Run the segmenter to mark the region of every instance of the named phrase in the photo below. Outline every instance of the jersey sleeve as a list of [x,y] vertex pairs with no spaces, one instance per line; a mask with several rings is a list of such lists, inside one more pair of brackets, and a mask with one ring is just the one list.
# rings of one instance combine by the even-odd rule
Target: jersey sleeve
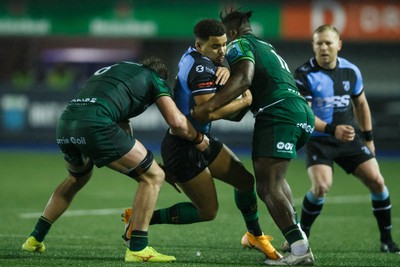
[[312,93],[309,86],[307,76],[307,72],[303,71],[305,70],[303,69],[308,67],[304,65],[295,70],[294,76],[297,88],[298,88],[301,95],[306,98],[307,101],[311,101],[312,99]]
[[356,81],[354,89],[352,96],[353,97],[358,97],[363,91],[363,79],[360,71],[359,68],[354,65],[353,69],[354,69],[356,76]]
[[171,89],[165,80],[160,77],[153,71],[151,73],[152,77],[151,81],[153,86],[152,87],[153,93],[155,97],[154,99],[157,99],[162,96],[167,96],[172,97],[172,93]]
[[255,63],[255,59],[250,42],[245,38],[239,38],[229,43],[229,44],[227,48],[227,53],[226,57],[230,65],[234,64],[239,61],[245,59],[249,60]]
[[192,92],[192,95],[195,96],[206,94],[215,93],[217,90],[217,86],[215,80],[216,66],[210,61],[204,61],[206,60],[200,62],[196,62],[193,66],[190,72],[188,82],[188,86]]

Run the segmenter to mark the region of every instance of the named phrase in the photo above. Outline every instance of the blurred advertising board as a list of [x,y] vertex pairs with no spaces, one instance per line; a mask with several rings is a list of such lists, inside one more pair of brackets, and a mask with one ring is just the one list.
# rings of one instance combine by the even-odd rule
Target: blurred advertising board
[[[12,91],[7,91],[0,93],[0,148],[7,146],[26,147],[34,146],[53,145],[56,149],[55,136],[55,129],[58,119],[64,108],[72,97],[72,93],[36,92],[16,93]],[[399,139],[400,133],[400,95],[375,95],[368,99],[372,114],[375,143],[377,151],[394,152],[400,153],[400,143]],[[159,149],[161,141],[168,127],[156,106],[152,105],[141,115],[132,119],[131,123],[134,134],[145,145],[153,149]],[[222,120],[212,123],[212,134],[234,149],[250,149],[254,120],[250,111],[241,122],[234,122]]]
[[[192,38],[192,26],[199,20],[206,17],[219,19],[219,12],[232,9],[232,1],[213,1],[209,0],[195,1],[173,0],[169,1],[135,0],[121,0],[99,1],[84,0],[76,1],[48,0],[9,0],[0,2],[0,35],[37,36],[59,35],[66,36],[91,36],[157,38]],[[291,0],[275,1],[240,1],[234,1],[233,9],[240,7],[245,11],[250,10],[254,11],[252,22],[254,32],[259,36],[276,39],[307,40],[314,29],[318,26],[325,23],[333,24],[342,32],[344,37],[349,40],[374,40],[381,41],[400,40],[400,2],[393,0],[367,0],[363,1],[347,0],[333,0],[295,1]]]

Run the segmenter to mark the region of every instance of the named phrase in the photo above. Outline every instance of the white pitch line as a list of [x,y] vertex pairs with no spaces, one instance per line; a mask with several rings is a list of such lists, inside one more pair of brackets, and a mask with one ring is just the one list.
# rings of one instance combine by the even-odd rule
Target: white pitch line
[[[63,215],[63,217],[84,216],[102,216],[118,214],[122,214],[125,208],[115,208],[111,209],[98,209],[80,210],[76,210],[66,211]],[[371,202],[369,195],[344,196],[338,196],[330,197],[329,194],[326,198],[326,204],[337,204],[362,203]],[[43,214],[40,212],[32,212],[30,213],[22,213],[18,215],[22,218],[25,219],[38,218]],[[294,202],[298,205],[302,204],[303,199],[295,199]]]
[[[360,203],[371,202],[370,196],[368,195],[345,196],[337,196],[331,197],[328,195],[325,199],[325,204],[341,204]],[[301,199],[294,199],[294,201],[296,204],[300,204],[303,202],[303,198]]]
[[[84,216],[101,216],[118,214],[122,214],[125,208],[116,208],[112,209],[100,209],[80,210],[76,210],[66,211],[63,215],[63,217]],[[25,219],[36,218],[42,215],[42,212],[33,212],[29,213],[23,213],[19,214],[20,217]]]

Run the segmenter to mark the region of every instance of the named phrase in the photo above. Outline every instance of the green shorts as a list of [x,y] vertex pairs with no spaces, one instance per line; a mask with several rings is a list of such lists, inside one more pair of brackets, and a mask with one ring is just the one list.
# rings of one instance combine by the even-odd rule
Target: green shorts
[[297,152],[309,139],[314,129],[314,116],[313,112],[305,100],[298,98],[289,98],[266,109],[260,114],[256,118],[253,136],[253,148],[252,157],[255,158],[263,157],[284,158],[292,159],[297,157]]
[[62,119],[59,120],[56,133],[57,143],[60,149],[64,155],[64,159],[71,164],[78,166],[82,165],[82,158],[90,158],[97,167],[105,166],[127,154],[134,146],[136,140],[116,123],[110,120],[96,121],[72,119]]

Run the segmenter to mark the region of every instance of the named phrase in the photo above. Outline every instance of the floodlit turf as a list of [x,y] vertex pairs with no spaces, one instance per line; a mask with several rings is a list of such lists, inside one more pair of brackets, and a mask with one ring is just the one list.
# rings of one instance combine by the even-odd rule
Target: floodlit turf
[[[120,217],[124,207],[130,206],[136,187],[136,183],[121,175],[104,168],[95,170],[94,177],[76,198],[65,217],[56,222],[45,240],[46,252],[42,255],[21,252],[21,246],[29,234],[55,186],[65,177],[66,173],[61,156],[56,153],[18,153],[0,152],[1,187],[0,192],[0,266],[86,266],[90,267],[107,266],[113,267],[130,265],[141,266],[222,266],[263,266],[264,257],[260,252],[241,249],[240,240],[245,231],[242,219],[234,204],[232,189],[217,181],[220,206],[217,218],[211,222],[183,226],[163,225],[151,226],[149,234],[150,244],[160,252],[176,256],[177,262],[169,264],[138,263],[124,263],[123,258],[125,250],[121,237],[123,226]],[[328,197],[322,214],[316,222],[312,231],[310,241],[316,260],[316,266],[400,266],[400,255],[386,254],[379,252],[379,237],[375,219],[372,214],[368,190],[352,177],[346,175],[336,166],[334,185]],[[396,159],[380,161],[381,169],[391,194],[393,234],[395,241],[400,242],[400,208],[399,165]],[[295,160],[292,165],[287,176],[295,198],[296,207],[300,210],[301,199],[310,186],[302,160]],[[260,218],[264,232],[273,236],[275,247],[280,247],[283,241],[283,237],[269,216],[264,205],[259,202]],[[174,202],[187,200],[183,194],[179,194],[166,184],[161,191],[156,208],[171,206]],[[246,166],[251,166],[247,159]]]

